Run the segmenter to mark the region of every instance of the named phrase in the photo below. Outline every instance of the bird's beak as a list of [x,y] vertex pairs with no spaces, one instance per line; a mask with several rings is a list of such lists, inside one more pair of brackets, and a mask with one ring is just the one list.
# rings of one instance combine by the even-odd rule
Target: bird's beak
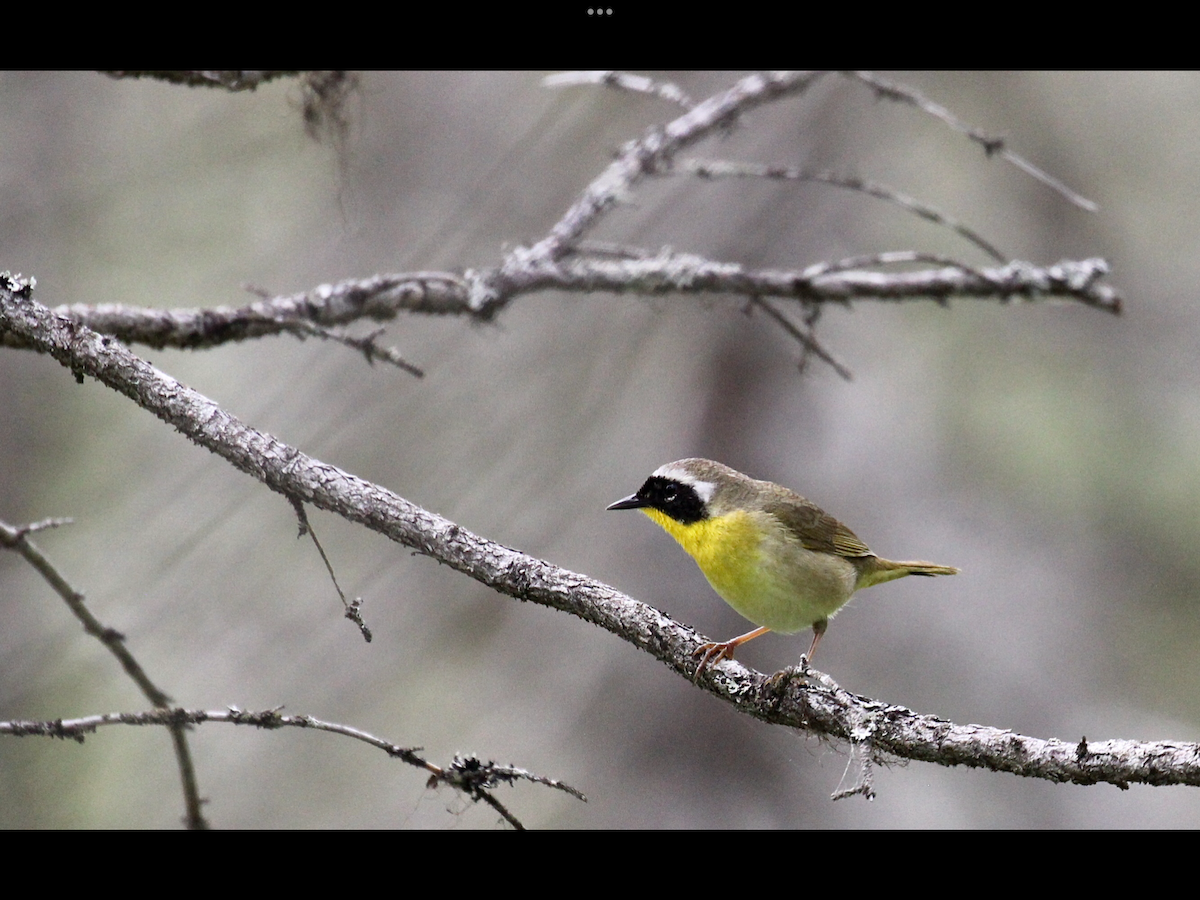
[[646,505],[635,493],[608,506],[606,510],[615,510],[636,509],[645,507]]

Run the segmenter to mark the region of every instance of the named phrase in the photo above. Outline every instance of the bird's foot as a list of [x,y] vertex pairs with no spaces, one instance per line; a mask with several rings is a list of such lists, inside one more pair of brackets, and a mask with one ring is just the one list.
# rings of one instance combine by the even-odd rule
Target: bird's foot
[[807,655],[802,655],[799,665],[785,667],[770,676],[768,680],[772,689],[779,689],[787,682],[795,678],[804,679],[809,678],[811,673],[815,671],[810,669]]
[[736,640],[725,642],[706,642],[693,651],[692,656],[701,656],[693,677],[693,683],[698,683],[699,678],[706,668],[725,659],[733,659],[736,648],[740,643]]

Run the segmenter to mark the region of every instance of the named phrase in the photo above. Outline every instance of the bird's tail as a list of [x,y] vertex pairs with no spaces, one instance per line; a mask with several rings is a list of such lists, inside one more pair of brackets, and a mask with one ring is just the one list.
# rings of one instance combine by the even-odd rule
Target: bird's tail
[[883,583],[910,575],[930,576],[951,575],[958,574],[960,570],[956,567],[944,566],[922,561],[895,561],[871,556],[869,566],[861,566],[857,589]]
[[905,574],[927,576],[934,576],[959,574],[960,570],[955,567],[939,565],[921,561],[896,562],[888,561],[892,567],[908,570]]

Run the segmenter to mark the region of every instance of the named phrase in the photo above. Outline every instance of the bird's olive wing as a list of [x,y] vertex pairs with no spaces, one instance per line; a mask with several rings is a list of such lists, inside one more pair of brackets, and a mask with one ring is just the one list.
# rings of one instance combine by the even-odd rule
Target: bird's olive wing
[[806,549],[851,558],[873,556],[872,552],[850,529],[809,501],[797,495],[768,503],[765,508],[766,512],[775,515],[799,540]]

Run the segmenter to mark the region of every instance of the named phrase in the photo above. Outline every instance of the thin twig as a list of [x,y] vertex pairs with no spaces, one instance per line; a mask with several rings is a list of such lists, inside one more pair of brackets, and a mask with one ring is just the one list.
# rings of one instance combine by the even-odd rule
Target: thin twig
[[[803,331],[767,301],[760,297],[751,297],[749,302],[764,311],[804,348],[805,354],[811,353],[830,365],[845,381],[851,381],[853,376],[850,370],[831,355],[817,340],[811,324],[807,331]],[[803,355],[800,362],[801,368],[806,364]]]
[[423,378],[425,374],[423,370],[406,361],[395,347],[382,347],[376,343],[376,339],[385,333],[384,329],[379,329],[362,338],[352,336],[337,330],[303,321],[295,321],[287,324],[287,329],[299,337],[312,336],[336,342],[361,352],[370,365],[378,358],[419,378]]
[[361,617],[362,598],[356,598],[353,602],[348,601],[337,580],[333,567],[308,520],[303,503],[299,498],[293,496],[288,498],[299,520],[299,532],[298,537],[302,537],[306,534],[310,537],[326,567],[328,573],[345,608],[345,616],[357,625],[366,642],[372,642],[372,633]]
[[438,781],[449,784],[462,791],[476,801],[482,800],[490,805],[511,824],[519,830],[524,830],[522,825],[492,793],[492,789],[502,783],[512,784],[519,780],[527,780],[566,792],[585,803],[588,799],[578,790],[557,780],[539,776],[517,767],[500,765],[490,761],[485,762],[474,756],[456,756],[449,767],[429,779],[429,786],[433,787]]
[[766,165],[715,160],[690,159],[683,162],[682,169],[703,178],[713,179],[724,177],[757,177],[778,180],[790,180],[822,183],[867,194],[898,206],[930,222],[949,228],[978,247],[998,262],[1004,263],[1008,257],[975,231],[964,224],[915,199],[884,185],[854,176],[846,176],[827,171],[812,171],[798,167]]
[[585,85],[600,85],[621,90],[637,93],[649,94],[679,105],[688,110],[692,109],[696,104],[683,90],[673,83],[656,81],[647,77],[618,71],[579,71],[559,73],[545,77],[542,82],[543,86],[551,88]]
[[[29,533],[47,527],[55,527],[71,520],[49,519],[16,529],[0,520],[0,545],[13,550],[24,557],[65,602],[71,611],[82,624],[86,633],[96,638],[114,655],[125,671],[153,705],[160,709],[166,709],[172,701],[168,695],[151,682],[145,672],[124,644],[124,635],[114,629],[102,625],[86,606],[84,595],[73,588],[54,566],[28,538]],[[202,813],[202,805],[184,724],[169,724],[185,802],[185,823],[189,829],[204,829],[209,826]]]
[[620,259],[644,259],[652,257],[654,253],[646,248],[614,242],[586,239],[582,239],[572,249],[570,255],[605,257]]
[[140,665],[124,645],[124,635],[114,629],[103,625],[86,606],[84,594],[74,589],[65,578],[22,530],[0,521],[0,544],[17,552],[30,563],[64,601],[70,610],[82,624],[86,633],[98,639],[113,654],[146,697],[156,706],[166,706],[172,702],[169,696],[152,683]]
[[875,254],[868,254],[845,258],[837,261],[817,263],[803,269],[803,277],[814,279],[825,275],[852,270],[909,263],[920,263],[946,266],[985,280],[989,277],[983,270],[965,265],[950,257],[917,251],[886,251]]
[[67,517],[51,517],[36,522],[17,527],[9,537],[13,540],[16,540],[23,536],[35,533],[39,531],[55,528],[74,523],[74,519]]
[[987,156],[999,156],[1058,193],[1073,204],[1089,212],[1098,212],[1098,204],[1076,193],[1060,181],[1017,154],[1007,149],[1004,139],[992,136],[961,121],[944,107],[927,98],[914,89],[882,79],[872,73],[859,71],[842,73],[847,77],[858,80],[870,86],[878,97],[911,105],[938,119],[982,146]]

